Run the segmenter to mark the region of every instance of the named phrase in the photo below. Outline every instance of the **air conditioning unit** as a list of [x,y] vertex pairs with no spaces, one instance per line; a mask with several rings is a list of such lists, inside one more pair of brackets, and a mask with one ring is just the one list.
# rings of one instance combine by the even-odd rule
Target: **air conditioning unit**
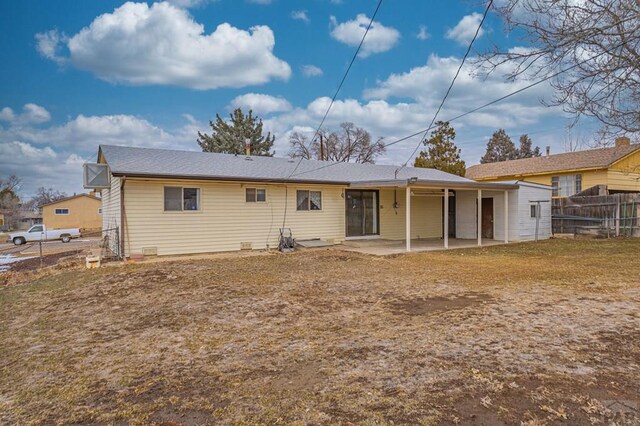
[[85,163],[83,166],[83,187],[86,189],[104,189],[110,187],[110,175],[108,165],[104,164],[90,163]]

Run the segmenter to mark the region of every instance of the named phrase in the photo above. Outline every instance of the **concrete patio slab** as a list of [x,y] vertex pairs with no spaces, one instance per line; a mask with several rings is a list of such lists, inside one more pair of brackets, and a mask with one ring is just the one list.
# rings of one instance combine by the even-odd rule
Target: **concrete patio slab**
[[[367,239],[363,240],[348,240],[343,243],[341,248],[348,251],[352,251],[367,254],[382,256],[397,254],[406,253],[405,244],[404,240]],[[445,250],[443,239],[411,239],[411,252],[415,252]],[[449,238],[449,249],[472,248],[477,247],[477,239],[461,239]],[[498,241],[490,239],[482,239],[482,247],[506,244],[502,241]]]

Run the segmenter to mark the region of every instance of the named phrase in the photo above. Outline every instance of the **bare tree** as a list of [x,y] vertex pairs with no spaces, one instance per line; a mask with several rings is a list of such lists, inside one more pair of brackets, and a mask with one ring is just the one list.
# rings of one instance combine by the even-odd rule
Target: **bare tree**
[[0,178],[0,211],[4,216],[5,226],[14,227],[20,216],[20,207],[21,209],[20,199],[17,193],[21,184],[21,179],[15,175],[12,175],[7,178]]
[[368,163],[374,163],[376,158],[386,151],[382,137],[373,143],[369,132],[349,122],[340,124],[341,130],[329,133],[322,131],[311,143],[308,136],[295,131],[289,138],[291,148],[289,155],[294,158],[314,159],[341,162]]
[[505,0],[493,7],[503,19],[507,31],[522,35],[528,47],[506,51],[495,47],[482,56],[479,65],[484,72],[492,72],[506,64],[511,64],[509,78],[537,78],[551,75],[563,69],[571,69],[550,80],[555,92],[554,99],[545,101],[547,105],[560,106],[577,120],[583,116],[596,118],[608,129],[617,133],[632,133],[640,131],[640,20],[640,0]]
[[66,193],[50,188],[41,187],[37,189],[36,194],[30,201],[35,208],[40,208],[43,204],[47,204],[61,199],[67,197]]

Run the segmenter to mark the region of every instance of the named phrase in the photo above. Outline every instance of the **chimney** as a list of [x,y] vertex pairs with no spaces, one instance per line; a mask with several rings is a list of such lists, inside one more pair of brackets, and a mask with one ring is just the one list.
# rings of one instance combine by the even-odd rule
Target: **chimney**
[[245,138],[245,150],[246,156],[248,159],[251,155],[250,140],[249,138]]
[[550,156],[550,152],[551,148],[550,146],[546,146],[546,156],[548,157]]
[[627,137],[623,136],[615,139],[615,146],[616,148],[630,146],[630,139]]

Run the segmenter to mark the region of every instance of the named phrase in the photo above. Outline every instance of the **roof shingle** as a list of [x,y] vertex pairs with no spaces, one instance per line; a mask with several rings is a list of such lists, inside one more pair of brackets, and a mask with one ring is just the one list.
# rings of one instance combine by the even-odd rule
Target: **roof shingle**
[[625,146],[595,149],[515,160],[475,165],[468,168],[466,172],[466,178],[479,179],[536,174],[540,174],[573,170],[599,168],[606,168],[626,156],[640,149],[640,143]]

